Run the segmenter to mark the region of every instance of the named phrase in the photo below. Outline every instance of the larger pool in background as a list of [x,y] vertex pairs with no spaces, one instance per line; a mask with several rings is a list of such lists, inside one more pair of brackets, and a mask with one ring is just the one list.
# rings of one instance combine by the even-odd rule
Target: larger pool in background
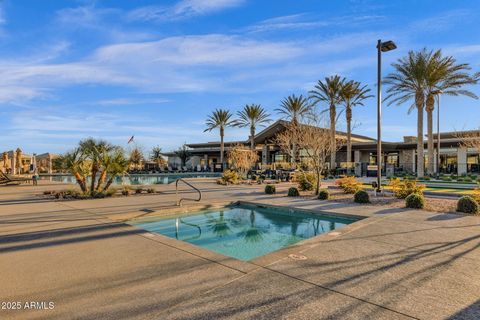
[[187,242],[215,252],[241,260],[247,261],[320,234],[341,228],[358,220],[339,217],[301,212],[286,208],[261,207],[246,205],[241,205],[212,210],[200,211],[193,213],[164,217],[159,217],[129,221],[130,224],[149,231]]
[[[167,184],[171,183],[175,181],[179,178],[213,178],[222,176],[220,173],[209,173],[211,172],[204,173],[198,172],[200,173],[182,173],[160,174],[130,174],[123,176],[116,177],[113,182],[113,185],[146,185],[163,184]],[[70,183],[75,184],[76,182],[75,178],[71,175],[67,174],[59,174],[47,175],[45,174],[40,176],[40,180],[44,180],[65,183]]]

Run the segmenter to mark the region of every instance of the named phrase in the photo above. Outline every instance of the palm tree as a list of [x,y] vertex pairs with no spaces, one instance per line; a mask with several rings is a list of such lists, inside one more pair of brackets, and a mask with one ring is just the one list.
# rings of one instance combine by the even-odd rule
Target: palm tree
[[100,169],[101,165],[102,158],[111,151],[113,150],[113,146],[107,142],[103,140],[96,140],[92,138],[87,138],[89,139],[82,140],[79,145],[80,151],[83,155],[85,157],[89,159],[91,168],[90,172],[91,176],[90,187],[92,193],[95,189],[96,177]]
[[160,147],[158,146],[154,147],[153,147],[150,153],[150,160],[155,162],[156,163],[158,168],[160,168],[165,162],[165,161],[162,155],[162,151]]
[[222,171],[225,167],[224,154],[224,136],[225,128],[233,125],[233,121],[231,120],[232,116],[229,110],[221,109],[217,109],[210,114],[206,121],[207,128],[203,132],[211,131],[217,128],[219,129],[220,137],[221,140],[220,145],[220,161],[222,165]]
[[351,136],[352,109],[355,106],[363,106],[363,101],[374,96],[369,95],[370,89],[367,88],[367,85],[361,86],[361,82],[353,81],[353,80],[345,83],[342,88],[341,93],[340,91],[341,100],[344,104],[346,116],[347,128],[347,156],[348,170],[351,171],[350,165],[352,161],[351,156],[352,151]]
[[184,167],[186,164],[191,155],[190,151],[188,149],[186,144],[183,144],[176,152],[175,150],[175,154],[181,161],[181,167]]
[[384,78],[384,83],[388,86],[386,100],[390,100],[389,105],[394,104],[399,105],[413,99],[414,101],[409,110],[410,113],[415,107],[417,110],[417,166],[416,170],[419,177],[424,176],[424,155],[423,126],[423,113],[425,102],[426,81],[427,65],[431,55],[425,49],[419,52],[409,51],[407,57],[400,58],[397,62],[392,64],[395,70]]
[[475,94],[467,90],[461,89],[465,85],[475,84],[477,81],[474,76],[471,76],[466,72],[472,68],[467,64],[457,64],[456,59],[451,56],[442,57],[441,49],[428,54],[429,58],[427,66],[426,79],[426,103],[425,107],[427,114],[427,130],[428,170],[429,175],[434,173],[434,159],[433,128],[433,114],[435,102],[435,97],[441,94],[453,96],[464,95],[475,99],[479,99]]
[[255,146],[254,138],[257,125],[258,126],[262,126],[265,124],[270,122],[269,115],[264,108],[259,105],[252,104],[250,105],[246,105],[242,111],[237,112],[238,118],[234,123],[235,126],[242,127],[250,127],[250,139],[251,149],[254,150]]
[[282,117],[288,119],[293,123],[298,123],[301,118],[308,114],[311,110],[311,106],[308,101],[303,95],[297,96],[293,94],[284,99],[281,103],[280,108],[275,109]]
[[[108,162],[105,166],[104,172],[106,172],[105,177],[109,177],[107,181],[102,190],[105,191],[110,187],[116,177],[124,174],[128,171],[130,164],[129,160],[125,156],[123,149],[117,146],[113,151],[108,158]],[[100,186],[100,181],[99,184]]]
[[336,169],[336,122],[337,118],[336,109],[337,104],[341,102],[341,92],[345,82],[345,78],[341,78],[338,74],[334,76],[326,77],[324,81],[319,80],[317,84],[315,85],[314,90],[310,91],[310,99],[312,100],[312,104],[316,105],[320,103],[325,103],[328,105],[328,109],[330,116],[330,122],[331,142],[333,147],[331,156],[330,161],[331,168]]

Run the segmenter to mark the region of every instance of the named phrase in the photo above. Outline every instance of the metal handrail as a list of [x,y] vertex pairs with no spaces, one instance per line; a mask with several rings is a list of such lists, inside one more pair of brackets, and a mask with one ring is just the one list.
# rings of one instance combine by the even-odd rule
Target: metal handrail
[[[176,185],[176,192],[177,206],[181,206],[181,202],[184,200],[190,200],[199,202],[202,198],[202,194],[200,190],[185,180],[181,178],[177,178],[175,183]],[[199,196],[198,199],[184,198],[180,198],[179,200],[178,188],[178,184],[180,181],[182,182],[193,189],[198,192]]]

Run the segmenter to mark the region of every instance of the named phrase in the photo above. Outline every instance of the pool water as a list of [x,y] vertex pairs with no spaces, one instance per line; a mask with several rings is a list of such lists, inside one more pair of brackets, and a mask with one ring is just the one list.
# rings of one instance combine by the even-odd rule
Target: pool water
[[227,207],[219,209],[200,211],[195,213],[130,221],[130,224],[146,230],[190,243],[215,252],[241,260],[247,261],[323,233],[338,229],[356,221],[352,219],[294,211],[287,208],[269,208],[243,205]]
[[[146,174],[138,175],[134,174],[116,177],[113,182],[113,185],[146,185],[163,184],[167,184],[171,183],[175,181],[179,178],[207,178],[218,177],[222,174],[214,173],[178,173],[176,174],[152,174],[150,175]],[[41,180],[53,181],[58,182],[75,184],[76,182],[75,177],[68,175],[44,175],[40,176]]]

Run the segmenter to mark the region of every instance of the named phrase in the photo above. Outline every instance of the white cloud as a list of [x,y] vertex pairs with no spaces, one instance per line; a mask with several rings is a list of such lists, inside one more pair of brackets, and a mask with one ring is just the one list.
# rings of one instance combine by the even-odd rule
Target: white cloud
[[158,21],[177,20],[214,13],[226,9],[236,7],[244,3],[244,0],[182,0],[171,6],[146,6],[132,10],[128,15],[128,19],[133,20],[140,20],[149,21],[153,20]]
[[304,14],[296,14],[276,17],[264,20],[245,29],[248,32],[268,32],[290,30],[299,30],[337,26],[342,26],[357,27],[361,24],[365,24],[373,22],[378,22],[385,19],[385,16],[375,15],[366,15],[344,16],[332,18],[324,18],[303,13]]
[[150,104],[160,104],[170,102],[171,100],[166,99],[144,98],[115,98],[117,99],[113,99],[101,100],[90,104],[93,104],[107,106],[112,106],[129,105]]

